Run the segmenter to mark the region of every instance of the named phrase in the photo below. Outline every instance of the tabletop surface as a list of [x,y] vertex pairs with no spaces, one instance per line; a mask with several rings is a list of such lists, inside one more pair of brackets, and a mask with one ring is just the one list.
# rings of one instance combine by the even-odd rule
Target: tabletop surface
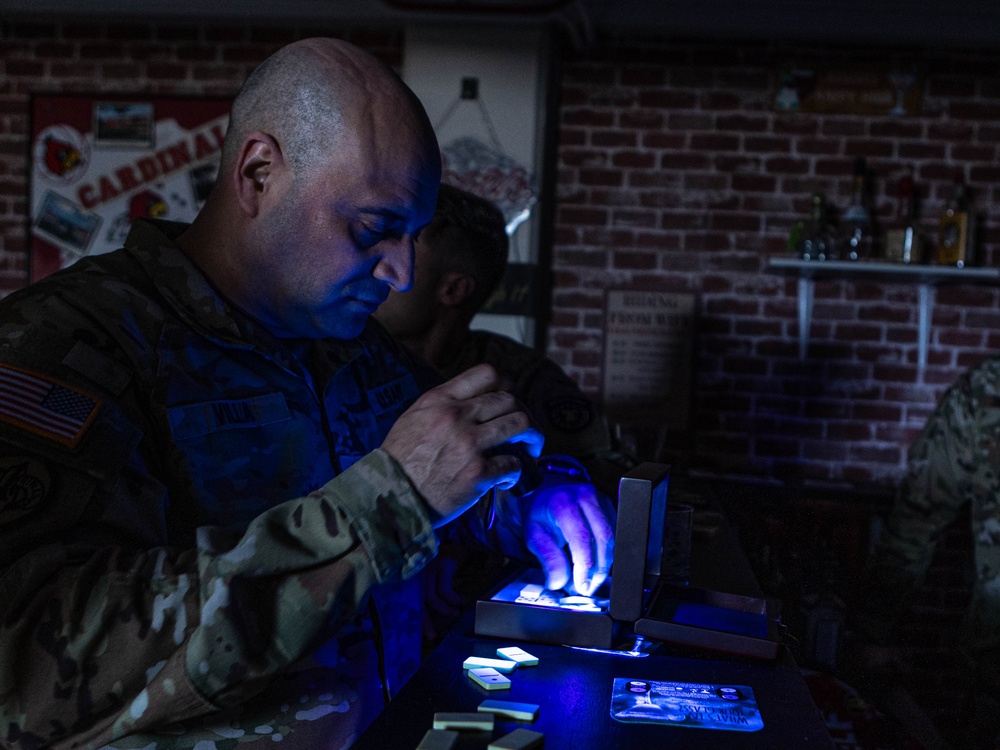
[[[493,732],[461,732],[456,749],[486,748],[489,741],[521,726],[545,734],[545,749],[604,750],[611,748],[830,748],[834,747],[799,671],[786,650],[774,663],[696,654],[665,645],[646,657],[634,658],[549,645],[519,643],[474,636],[471,617],[467,616],[436,650],[354,746],[355,750],[415,749],[426,731],[432,727],[435,712],[473,712],[487,698],[540,705],[539,718],[531,723],[498,721]],[[619,678],[749,686],[754,692],[764,726],[756,733],[621,722],[610,717],[613,679]],[[496,657],[496,648],[516,644],[539,658],[539,666],[519,668],[509,675],[513,683],[510,690],[486,691],[471,681],[462,670],[462,661],[469,656]]]

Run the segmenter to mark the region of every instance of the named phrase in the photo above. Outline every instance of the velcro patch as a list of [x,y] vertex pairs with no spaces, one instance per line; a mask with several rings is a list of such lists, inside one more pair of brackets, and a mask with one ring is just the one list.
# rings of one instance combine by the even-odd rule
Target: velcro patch
[[26,457],[0,457],[0,524],[9,523],[27,515],[40,506],[47,495],[50,487],[50,476],[48,471],[39,461]]
[[545,408],[552,426],[561,431],[567,433],[579,432],[589,426],[593,420],[594,408],[591,402],[582,397],[567,396],[547,402]]
[[257,428],[291,419],[291,414],[283,394],[278,392],[242,399],[230,399],[197,403],[168,408],[168,416],[172,436],[177,440],[192,438],[223,430],[242,428]]
[[6,365],[0,365],[0,421],[16,426],[41,437],[50,439],[72,448],[78,444],[96,417],[102,405],[100,400],[84,391],[56,380],[46,375]]
[[419,388],[413,375],[409,373],[390,382],[368,390],[368,401],[375,414],[380,417],[388,412],[399,412],[402,405],[416,398],[419,394]]

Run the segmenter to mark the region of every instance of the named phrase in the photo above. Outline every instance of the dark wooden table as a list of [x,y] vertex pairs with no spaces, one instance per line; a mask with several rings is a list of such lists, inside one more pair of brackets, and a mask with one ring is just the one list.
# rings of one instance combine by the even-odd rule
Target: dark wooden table
[[[783,646],[776,661],[764,662],[664,644],[645,657],[637,658],[573,649],[563,646],[521,643],[474,635],[473,612],[469,612],[357,742],[354,750],[405,750],[416,747],[433,722],[434,712],[474,712],[483,699],[495,699],[539,704],[539,718],[533,723],[498,721],[493,732],[462,732],[455,748],[462,750],[485,749],[489,741],[521,726],[544,733],[546,750],[645,750],[668,748],[792,750],[802,748],[821,748],[832,750],[834,746],[793,658]],[[745,685],[752,688],[765,726],[753,733],[618,722],[610,714],[613,680],[622,677],[648,680]],[[691,584],[731,593],[759,597],[760,589],[732,528],[723,522],[716,532],[692,541]],[[540,658],[538,667],[519,668],[511,676],[513,684],[511,690],[487,691],[474,684],[462,671],[462,662],[469,656],[495,657],[498,646],[518,645]]]

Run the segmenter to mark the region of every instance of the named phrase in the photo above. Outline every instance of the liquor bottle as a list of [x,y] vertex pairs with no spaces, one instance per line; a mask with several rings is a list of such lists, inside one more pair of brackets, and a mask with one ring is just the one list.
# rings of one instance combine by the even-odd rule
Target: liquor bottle
[[963,267],[972,263],[972,251],[974,246],[973,229],[969,208],[968,191],[961,174],[956,174],[952,193],[939,220],[937,254],[937,264]]
[[789,247],[804,260],[824,260],[836,258],[836,245],[833,234],[830,229],[828,205],[822,193],[814,192],[810,200],[810,211],[809,218],[805,221],[797,222],[792,231],[789,238]]
[[844,213],[842,238],[843,242],[843,258],[851,260],[870,259],[873,255],[873,234],[871,213],[868,207],[867,172],[866,163],[864,157],[856,157],[850,202]]
[[886,229],[884,243],[884,256],[887,261],[902,263],[922,263],[924,258],[924,239],[918,223],[918,202],[912,172],[908,172],[901,177],[898,184],[898,202],[896,219],[891,226]]

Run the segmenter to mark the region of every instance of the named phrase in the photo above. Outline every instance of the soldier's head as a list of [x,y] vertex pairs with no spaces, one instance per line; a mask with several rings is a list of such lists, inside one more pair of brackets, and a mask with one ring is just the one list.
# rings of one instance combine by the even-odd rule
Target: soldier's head
[[391,289],[406,290],[412,283],[414,237],[432,216],[440,177],[440,156],[433,130],[419,101],[392,70],[372,56],[340,40],[316,38],[289,44],[264,61],[249,77],[233,103],[218,182],[189,239],[181,242],[225,295],[280,336],[354,338]]
[[504,215],[493,203],[469,192],[443,183],[439,191],[436,209],[432,221],[420,234],[417,241],[413,288],[406,292],[394,291],[376,313],[377,319],[395,336],[403,340],[420,335],[435,323],[440,314],[452,314],[466,326],[500,284],[507,262],[509,242]]

